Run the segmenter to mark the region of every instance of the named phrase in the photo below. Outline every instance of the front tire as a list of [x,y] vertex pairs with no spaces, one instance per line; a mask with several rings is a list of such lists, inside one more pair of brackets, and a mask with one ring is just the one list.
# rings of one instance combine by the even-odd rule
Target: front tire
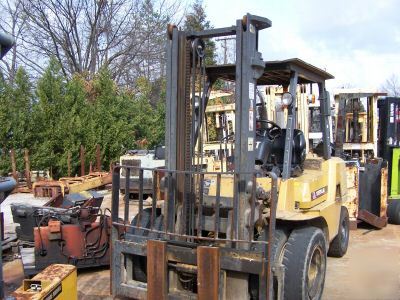
[[291,233],[285,247],[283,262],[285,269],[284,299],[296,300],[299,299],[309,300],[314,299],[321,299],[324,286],[326,270],[327,253],[326,248],[326,240],[322,230],[316,227],[295,228]]
[[341,211],[340,218],[338,233],[336,237],[334,238],[330,244],[329,250],[328,252],[328,256],[335,257],[343,257],[346,253],[348,248],[349,238],[349,224],[350,224],[348,211],[345,207],[341,207]]
[[[275,264],[283,264],[283,258],[286,244],[288,239],[288,235],[286,231],[280,228],[276,228],[274,237],[274,241],[272,249],[272,258]],[[250,299],[258,299],[259,287],[259,277],[255,275],[249,275],[249,283]],[[262,241],[268,241],[268,227],[266,227],[260,234],[257,240]],[[255,244],[252,249],[262,253],[263,247],[259,244]],[[274,297],[276,299],[276,292],[278,289],[277,283],[274,279],[273,283]]]

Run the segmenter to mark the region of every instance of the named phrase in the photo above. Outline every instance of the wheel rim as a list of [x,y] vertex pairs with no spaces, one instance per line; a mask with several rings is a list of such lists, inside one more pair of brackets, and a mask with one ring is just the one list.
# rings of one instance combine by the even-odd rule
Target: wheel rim
[[320,293],[322,286],[324,278],[325,264],[324,259],[325,261],[325,256],[320,246],[316,245],[313,250],[309,263],[307,275],[307,287],[309,299],[313,299],[317,297]]
[[340,231],[342,237],[341,242],[342,249],[345,249],[346,247],[347,242],[349,233],[348,231],[346,219],[343,219],[341,223],[341,226]]

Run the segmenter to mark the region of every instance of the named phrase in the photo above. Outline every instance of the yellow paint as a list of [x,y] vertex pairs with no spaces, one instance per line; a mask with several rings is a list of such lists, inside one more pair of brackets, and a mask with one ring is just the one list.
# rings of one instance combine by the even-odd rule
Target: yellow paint
[[[345,162],[340,158],[334,157],[321,163],[321,168],[318,170],[310,170],[306,169],[301,176],[291,178],[287,180],[278,179],[278,194],[277,219],[292,221],[297,221],[308,220],[320,217],[324,218],[328,226],[329,240],[332,240],[336,235],[338,231],[340,208],[347,196],[347,178],[345,166]],[[220,195],[223,197],[233,197],[234,183],[234,179],[232,175],[223,175],[221,178],[221,190]],[[271,178],[263,177],[265,178],[257,178],[257,185],[262,187],[266,191],[271,191]],[[211,181],[208,195],[216,195],[216,176],[206,176]],[[327,192],[313,200],[311,193],[325,187]],[[340,195],[336,197],[337,187],[340,191]]]
[[[21,299],[42,300],[46,299],[67,300],[74,300],[78,299],[77,294],[77,274],[76,267],[71,265],[55,264],[48,267],[40,273],[35,276],[31,279],[24,280],[23,285],[11,294],[16,300]],[[33,284],[40,284],[42,290],[34,290],[31,288]]]

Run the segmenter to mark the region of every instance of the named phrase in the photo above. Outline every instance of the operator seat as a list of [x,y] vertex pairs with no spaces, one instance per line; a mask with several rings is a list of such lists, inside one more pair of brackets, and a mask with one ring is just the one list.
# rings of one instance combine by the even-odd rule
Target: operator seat
[[[258,145],[256,155],[256,164],[260,165],[268,171],[271,171],[274,167],[279,169],[281,173],[283,169],[284,157],[284,151],[286,135],[286,129],[282,129],[280,136],[272,140],[267,137],[257,137],[257,143]],[[299,176],[303,171],[303,166],[306,156],[306,143],[304,135],[302,131],[294,128],[293,137],[293,143],[291,167],[291,176]]]

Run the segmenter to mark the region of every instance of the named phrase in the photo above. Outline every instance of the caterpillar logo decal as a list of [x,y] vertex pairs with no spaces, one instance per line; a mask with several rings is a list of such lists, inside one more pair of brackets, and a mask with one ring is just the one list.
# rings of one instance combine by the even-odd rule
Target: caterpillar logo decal
[[52,300],[56,298],[60,293],[61,295],[62,290],[62,286],[61,283],[55,287],[51,292],[52,293],[48,294],[45,298],[44,296],[44,300]]
[[311,192],[311,200],[315,200],[320,197],[326,194],[327,192],[327,186],[323,187],[315,191]]

